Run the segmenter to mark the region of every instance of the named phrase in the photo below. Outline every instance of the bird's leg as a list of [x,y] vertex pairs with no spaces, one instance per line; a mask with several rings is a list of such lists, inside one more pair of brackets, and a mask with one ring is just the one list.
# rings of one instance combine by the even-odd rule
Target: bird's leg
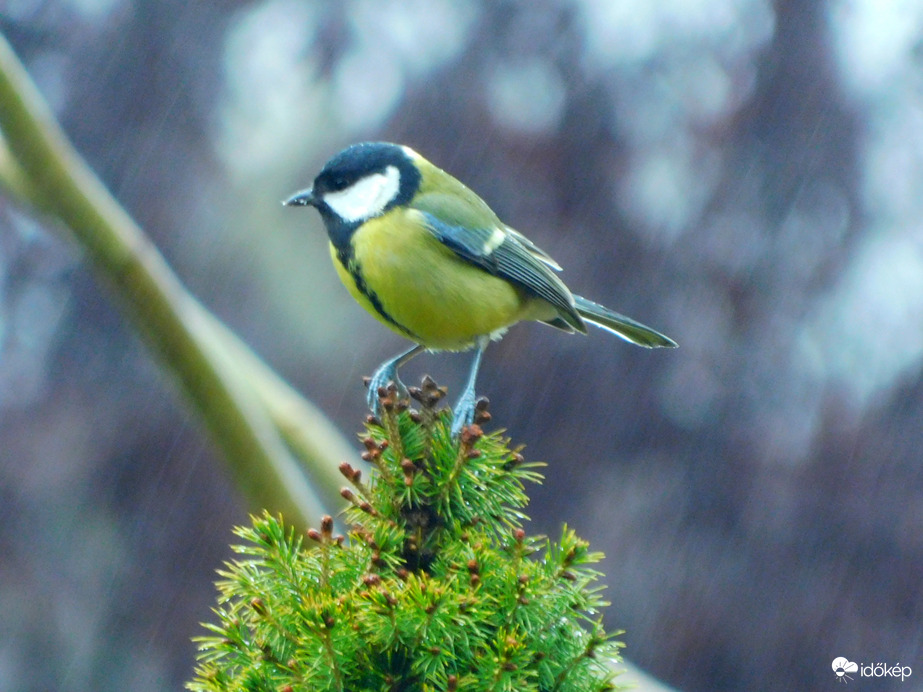
[[398,374],[399,367],[423,351],[424,347],[418,344],[407,351],[383,363],[374,373],[368,383],[367,402],[369,408],[374,414],[379,414],[379,399],[378,392],[380,388],[387,387],[389,383],[393,382],[397,388],[399,396],[403,398],[408,398],[407,389],[400,380]]
[[476,380],[483,354],[489,342],[489,337],[483,336],[478,339],[476,350],[465,387],[454,409],[452,429],[452,435],[457,438],[464,427],[470,425],[474,420],[476,399],[475,388]]

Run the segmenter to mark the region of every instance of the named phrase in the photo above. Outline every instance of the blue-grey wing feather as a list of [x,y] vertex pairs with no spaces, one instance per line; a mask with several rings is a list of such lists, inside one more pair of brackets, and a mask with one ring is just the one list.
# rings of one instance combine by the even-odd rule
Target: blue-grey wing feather
[[505,227],[501,229],[503,233],[502,241],[497,242],[497,228],[473,228],[449,223],[428,212],[421,212],[429,229],[437,239],[461,258],[493,275],[509,281],[529,293],[549,303],[558,310],[559,317],[548,320],[549,324],[561,328],[586,332],[586,328],[574,304],[574,298],[568,289],[551,271],[558,266],[550,257],[522,235]]

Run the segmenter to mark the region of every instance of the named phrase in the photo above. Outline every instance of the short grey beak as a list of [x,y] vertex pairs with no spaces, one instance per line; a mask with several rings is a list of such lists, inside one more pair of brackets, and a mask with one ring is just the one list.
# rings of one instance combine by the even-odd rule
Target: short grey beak
[[314,195],[312,188],[301,190],[282,202],[284,206],[306,206],[310,205],[315,206],[318,200]]

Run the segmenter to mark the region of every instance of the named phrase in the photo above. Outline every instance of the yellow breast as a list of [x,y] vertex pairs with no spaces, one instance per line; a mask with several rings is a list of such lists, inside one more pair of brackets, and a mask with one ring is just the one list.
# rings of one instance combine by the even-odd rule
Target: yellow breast
[[[339,276],[355,299],[387,326],[429,348],[454,350],[467,348],[480,336],[496,332],[522,319],[530,301],[520,290],[504,280],[493,276],[459,258],[431,235],[412,210],[397,210],[366,223],[353,234],[353,264],[350,271],[341,264],[332,245],[331,250]],[[356,276],[360,278],[365,287],[356,284]]]

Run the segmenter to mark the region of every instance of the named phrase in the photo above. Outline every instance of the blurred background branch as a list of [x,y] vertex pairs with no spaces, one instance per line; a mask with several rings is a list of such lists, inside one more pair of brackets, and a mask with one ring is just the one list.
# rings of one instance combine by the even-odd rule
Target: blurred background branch
[[[6,39],[0,34],[0,127],[5,143],[0,152],[0,182],[16,199],[55,219],[72,232],[103,281],[108,284],[134,324],[177,382],[221,449],[236,482],[254,513],[263,509],[283,513],[290,522],[304,526],[339,504],[336,464],[352,455],[348,445],[321,413],[289,387],[185,289],[154,246],[89,169],[64,136]],[[303,473],[305,469],[321,491],[318,497]],[[296,451],[303,468],[290,452]]]

